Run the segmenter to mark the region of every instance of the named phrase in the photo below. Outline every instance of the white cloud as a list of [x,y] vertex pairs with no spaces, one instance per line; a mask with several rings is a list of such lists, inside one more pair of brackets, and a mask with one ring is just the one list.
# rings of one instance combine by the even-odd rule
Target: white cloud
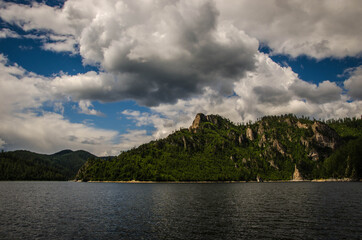
[[[265,42],[272,48],[274,53],[289,54],[293,56],[308,55],[316,58],[354,56],[358,55],[362,49],[359,39],[361,14],[362,9],[360,1],[348,0],[343,2],[337,1],[304,1],[298,0],[283,2],[273,0],[268,2],[254,1],[210,1],[206,0],[192,1],[151,1],[145,0],[140,2],[108,0],[108,1],[69,0],[60,8],[34,3],[30,6],[3,2],[0,11],[3,20],[17,25],[26,30],[37,30],[46,37],[43,48],[54,51],[69,51],[76,52],[75,47],[79,48],[79,52],[85,64],[96,64],[102,71],[98,73],[92,72],[72,76],[62,75],[52,82],[57,94],[70,95],[76,101],[87,99],[105,102],[132,99],[142,105],[155,106],[161,103],[175,103],[180,99],[188,99],[201,95],[206,88],[219,92],[223,95],[232,95],[234,84],[248,72],[252,73],[255,69],[257,50],[260,41]],[[340,89],[331,82],[325,82],[317,86],[305,84],[296,80],[293,87],[273,85],[273,88],[266,88],[261,84],[252,89],[254,96],[265,103],[281,103],[288,102],[292,96],[286,90],[294,89],[294,93],[308,101],[323,103],[338,100]]]
[[[333,57],[342,58],[346,56],[357,56],[361,54],[362,50],[360,43],[362,36],[361,22],[362,18],[362,3],[358,0],[321,0],[261,1],[241,0],[229,1],[215,0],[216,7],[212,5],[212,1],[201,0],[197,1],[149,1],[145,0],[135,2],[126,0],[122,1],[110,0],[105,1],[73,0],[67,0],[62,8],[48,6],[44,4],[32,3],[32,6],[1,2],[0,16],[3,20],[21,27],[26,31],[33,30],[39,30],[48,31],[74,39],[79,45],[80,52],[86,63],[100,63],[107,69],[124,70],[122,63],[130,62],[143,62],[156,57],[163,59],[178,57],[187,57],[198,53],[196,46],[202,47],[207,41],[224,38],[229,41],[227,45],[231,46],[231,41],[237,44],[236,31],[242,31],[262,42],[267,43],[276,54],[288,54],[294,57],[305,55],[317,58]],[[50,50],[69,51],[71,43],[66,42],[54,46],[46,44]],[[216,33],[210,35],[210,28]],[[236,30],[230,30],[230,26],[235,27]],[[230,31],[234,31],[230,39]],[[123,62],[119,59],[128,60]]]
[[1,90],[0,99],[0,111],[2,116],[14,111],[40,107],[44,101],[51,99],[46,87],[46,80],[40,76],[35,76],[34,74],[28,73],[22,68],[15,65],[7,65],[7,61],[5,57],[0,54],[0,92]]
[[20,35],[13,31],[9,29],[5,28],[4,29],[0,29],[0,39],[3,38],[20,38]]
[[121,112],[124,116],[125,115],[129,117],[126,117],[130,119],[134,117],[139,117],[141,115],[140,111],[138,111],[126,109],[127,110],[125,110]]
[[344,87],[348,90],[348,94],[354,99],[358,100],[362,100],[362,66],[360,66],[358,67],[353,69],[349,69],[348,73],[349,71],[350,76],[344,83]]
[[76,53],[75,47],[76,43],[76,42],[73,38],[67,37],[66,38],[62,40],[58,40],[51,42],[45,42],[42,48],[45,50],[47,50],[57,52],[67,52]]
[[62,102],[54,102],[54,104],[53,108],[54,112],[57,112],[61,114],[62,116],[64,113],[64,106]]
[[121,151],[128,150],[134,147],[138,147],[140,144],[149,142],[149,141],[153,140],[153,137],[147,134],[146,130],[128,130],[128,132],[122,135],[121,138],[121,145],[120,143],[117,147],[118,151]]
[[66,14],[64,14],[62,9],[53,8],[44,4],[41,4],[34,2],[30,5],[18,4],[7,2],[2,2],[1,3],[0,15],[3,20],[16,25],[22,28],[26,31],[33,30],[49,30],[55,33],[62,34],[75,34],[74,28],[71,26],[71,22],[68,18]]
[[[141,137],[141,132],[129,132],[124,135],[119,134],[117,131],[101,129],[86,123],[72,123],[62,115],[64,112],[64,106],[61,101],[62,97],[58,98],[51,93],[53,79],[49,78],[45,78],[32,73],[27,72],[17,65],[9,65],[6,58],[0,53],[0,147],[6,147],[7,150],[20,149],[24,149],[44,153],[53,153],[60,150],[70,148],[74,150],[83,149],[91,152],[97,155],[115,155],[119,153],[120,149],[123,149],[130,144],[136,145],[138,140],[147,139],[147,136]],[[90,101],[82,100],[79,103],[80,108],[84,113],[100,115],[100,112],[93,109]],[[42,110],[45,103],[50,106],[53,105],[54,111],[61,113],[49,112]],[[122,141],[132,141],[123,143]]]
[[362,2],[359,0],[321,0],[317,1],[311,0],[301,0],[281,1],[277,0],[263,1],[238,0],[233,2],[227,1],[217,0],[216,3],[219,10],[221,19],[231,19],[236,26],[244,31],[251,36],[255,37],[260,41],[265,43],[272,48],[273,52],[277,54],[288,54],[294,57],[305,55],[319,59],[327,57],[333,57],[342,58],[346,56],[359,56],[362,52],[362,47],[359,40],[362,39]]
[[93,105],[90,100],[80,100],[78,104],[79,108],[79,113],[90,115],[102,116],[106,116],[103,113],[94,109],[90,109],[94,106]]
[[[131,1],[78,1],[69,0],[65,3],[62,9],[54,8],[41,4],[34,4],[30,6],[6,3],[0,13],[5,21],[16,24],[26,30],[44,30],[46,35],[52,34],[58,36],[58,39],[45,40],[43,48],[54,51],[70,51],[75,45],[79,46],[79,52],[85,64],[95,64],[100,66],[105,72],[95,76],[101,86],[96,91],[94,87],[87,87],[78,93],[82,99],[86,98],[81,94],[90,95],[89,99],[96,99],[102,101],[117,101],[127,99],[133,99],[142,105],[153,106],[163,103],[173,103],[181,98],[185,99],[202,93],[204,87],[209,87],[226,94],[232,93],[233,83],[247,71],[254,69],[255,57],[258,47],[258,40],[250,37],[228,21],[219,21],[219,13],[212,1],[203,0],[197,1],[144,1],[135,3]],[[54,16],[50,22],[44,20],[53,14]],[[18,15],[21,10],[24,14]]]
[[1,117],[0,131],[0,135],[7,143],[9,149],[29,149],[38,152],[53,153],[59,150],[70,148],[74,150],[83,149],[98,154],[102,154],[103,152],[111,149],[115,143],[113,142],[118,135],[117,131],[104,130],[91,127],[82,124],[72,123],[67,120],[61,115],[54,113],[45,112],[40,115],[29,113],[14,113]]
[[337,86],[335,82],[325,81],[321,82],[318,86],[314,84],[308,83],[304,81],[300,80],[294,82],[292,86],[291,85],[290,90],[294,92],[296,96],[297,96],[313,103],[327,103],[339,100],[341,99],[341,95],[342,89]]

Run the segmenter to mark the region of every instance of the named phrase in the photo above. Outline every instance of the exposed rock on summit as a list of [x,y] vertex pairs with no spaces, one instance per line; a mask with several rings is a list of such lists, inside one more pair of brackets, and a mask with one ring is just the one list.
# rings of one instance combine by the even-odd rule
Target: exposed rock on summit
[[201,123],[207,121],[207,119],[205,115],[201,113],[198,113],[195,118],[192,124],[189,129],[190,131],[195,132],[199,128]]

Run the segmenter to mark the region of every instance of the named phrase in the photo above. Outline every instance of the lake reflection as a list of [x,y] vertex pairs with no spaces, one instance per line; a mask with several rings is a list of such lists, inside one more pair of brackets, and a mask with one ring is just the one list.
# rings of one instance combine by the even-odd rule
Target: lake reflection
[[362,183],[312,183],[308,182],[288,183],[176,184],[165,183],[151,184],[93,183],[52,182],[0,182],[0,239],[361,239],[362,233]]

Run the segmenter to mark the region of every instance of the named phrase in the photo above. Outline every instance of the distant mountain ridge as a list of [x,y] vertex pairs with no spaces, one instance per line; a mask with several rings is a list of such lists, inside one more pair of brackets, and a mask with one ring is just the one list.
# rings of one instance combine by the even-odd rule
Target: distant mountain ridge
[[90,158],[95,158],[96,156],[88,152],[81,150],[76,151],[68,150],[64,150],[50,155],[44,154],[40,154],[23,150],[16,150],[18,151],[4,152],[0,153],[0,180],[65,180],[74,179],[75,176],[80,167]]
[[199,113],[195,118],[191,126],[187,129],[181,129],[162,139],[145,144],[121,154],[117,157],[110,159],[91,159],[86,162],[77,174],[76,179],[86,181],[92,180],[99,181],[127,181],[131,180],[150,181],[194,181],[267,180],[295,180],[321,178],[345,178],[358,179],[362,177],[361,173],[362,119],[347,119],[325,123],[305,118],[298,118],[291,114],[280,116],[267,116],[254,123],[236,125],[227,119],[217,115],[206,115]]

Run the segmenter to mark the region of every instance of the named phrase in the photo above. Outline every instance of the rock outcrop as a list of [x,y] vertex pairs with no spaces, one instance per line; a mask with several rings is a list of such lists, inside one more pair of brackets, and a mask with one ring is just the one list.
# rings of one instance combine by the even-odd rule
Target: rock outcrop
[[249,127],[248,127],[246,131],[246,138],[250,140],[250,141],[254,141],[255,137],[254,139],[254,134],[252,129]]
[[267,142],[267,140],[265,134],[263,134],[259,141],[258,146],[260,147],[264,147],[266,142]]
[[187,143],[184,135],[182,138],[184,146],[184,150],[187,150]]
[[314,161],[318,161],[320,159],[319,154],[313,147],[308,154],[308,157]]
[[274,139],[273,143],[273,147],[280,153],[283,155],[285,155],[285,151],[284,147],[280,144],[278,140]]
[[239,138],[238,139],[239,145],[240,145],[244,142],[244,138],[243,134],[240,134]]
[[301,174],[296,165],[295,166],[295,167],[292,180],[295,181],[300,181],[304,180]]
[[195,132],[196,132],[198,128],[199,128],[201,123],[207,121],[207,119],[205,115],[201,113],[198,113],[195,118],[192,124],[189,129],[190,131]]
[[302,124],[299,120],[296,125],[297,125],[298,128],[308,129],[308,125],[306,124]]
[[327,125],[323,123],[319,122],[314,122],[314,124],[312,126],[313,134],[314,132],[314,137],[317,143],[318,144],[323,147],[327,147],[333,149],[333,150],[337,147],[339,138],[338,134],[332,129]]

